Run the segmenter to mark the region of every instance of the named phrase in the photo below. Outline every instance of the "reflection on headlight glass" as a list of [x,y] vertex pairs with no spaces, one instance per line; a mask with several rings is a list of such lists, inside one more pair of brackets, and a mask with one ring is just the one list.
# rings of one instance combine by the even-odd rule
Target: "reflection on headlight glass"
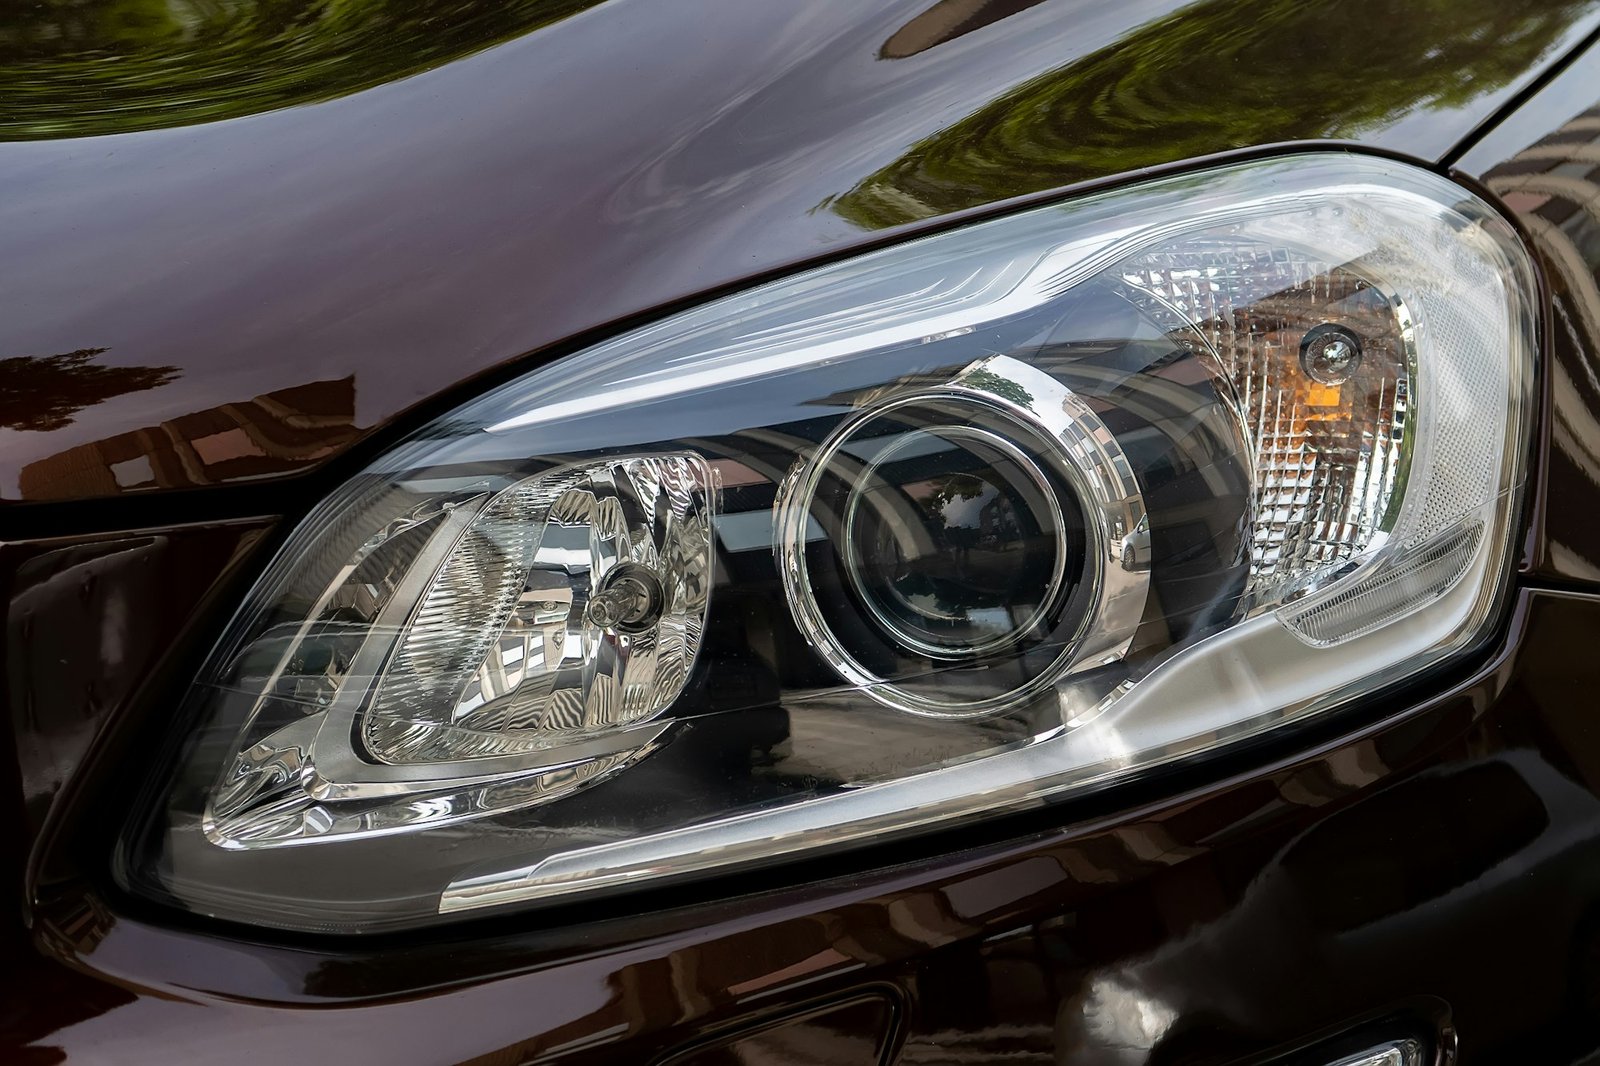
[[1529,264],[1511,232],[1488,208],[1442,178],[1386,161],[1309,155],[1180,177],[972,226],[823,268],[673,317],[542,368],[433,424],[315,509],[261,580],[188,697],[185,740],[168,790],[135,824],[123,876],[135,889],[191,907],[292,928],[366,930],[758,863],[944,826],[1062,796],[1333,707],[1438,662],[1477,640],[1493,618],[1520,482],[1533,351]]

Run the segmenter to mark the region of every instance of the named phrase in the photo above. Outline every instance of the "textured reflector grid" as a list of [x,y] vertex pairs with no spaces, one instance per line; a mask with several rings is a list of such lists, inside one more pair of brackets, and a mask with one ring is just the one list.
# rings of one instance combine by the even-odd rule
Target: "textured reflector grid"
[[[1405,314],[1399,304],[1353,270],[1249,241],[1201,239],[1136,257],[1118,272],[1137,303],[1178,337],[1216,359],[1219,374],[1232,386],[1243,425],[1254,446],[1257,496],[1251,540],[1253,593],[1265,599],[1300,579],[1362,555],[1384,529],[1394,494],[1404,477],[1413,388]],[[1314,377],[1304,353],[1331,329],[1350,338],[1360,357],[1343,375]]]

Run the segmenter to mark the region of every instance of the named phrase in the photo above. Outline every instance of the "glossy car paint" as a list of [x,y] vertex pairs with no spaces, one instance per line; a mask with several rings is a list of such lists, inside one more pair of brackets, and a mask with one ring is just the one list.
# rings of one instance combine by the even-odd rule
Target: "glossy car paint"
[[1600,460],[1600,299],[1600,183],[1600,108],[1595,99],[1600,89],[1600,51],[1591,49],[1531,98],[1519,112],[1464,155],[1457,166],[1482,180],[1520,220],[1541,262],[1550,291],[1552,319],[1547,345],[1551,418],[1538,537],[1529,567],[1543,578],[1590,585],[1600,582],[1600,545],[1594,540],[1593,497]]
[[[998,3],[958,0],[780,5],[714,0],[686,4],[528,0],[504,6],[431,0],[354,6],[361,16],[292,19],[293,5],[247,5],[194,28],[139,34],[125,21],[17,10],[0,97],[0,143],[0,358],[17,396],[51,396],[50,408],[9,414],[0,428],[0,500],[76,500],[262,479],[314,469],[405,411],[480,387],[471,380],[656,310],[999,200],[1221,151],[1297,139],[1343,138],[1433,159],[1448,151],[1600,22],[1596,0],[1381,0],[1354,16],[1340,5],[1271,0]],[[1370,26],[1394,27],[1394,47],[1373,52]]]
[[[1371,117],[1338,124],[1352,104],[1325,90],[1269,139],[1244,91],[1203,63],[1199,85],[1222,100],[1218,130],[1194,132],[1189,97],[1158,62],[1143,96],[1103,74],[1144,53],[1170,61],[1164,42],[1261,41],[1245,5],[1193,4],[1181,18],[1212,14],[1212,35],[1138,10],[1011,4],[987,27],[895,7],[798,17],[755,45],[715,20],[638,42],[601,17],[618,0],[426,75],[288,111],[114,137],[0,145],[0,183],[32,196],[30,212],[0,202],[0,222],[34,234],[33,323],[149,322],[113,337],[3,350],[25,360],[7,380],[21,418],[58,403],[68,424],[3,432],[10,475],[83,444],[133,436],[91,470],[99,489],[172,461],[190,489],[160,507],[133,501],[13,508],[13,528],[61,531],[0,551],[8,603],[6,788],[28,800],[4,830],[7,884],[29,890],[31,929],[10,925],[0,945],[0,1061],[230,1061],[723,1062],[1227,1062],[1279,1052],[1327,1062],[1337,1041],[1414,1034],[1457,1049],[1464,1063],[1588,1062],[1600,992],[1599,737],[1592,722],[1600,589],[1592,592],[1596,320],[1595,195],[1565,184],[1566,197],[1498,184],[1541,167],[1570,178],[1598,144],[1593,51],[1516,112],[1497,114],[1538,67],[1421,97],[1397,75]],[[128,793],[182,682],[272,542],[266,520],[214,521],[266,512],[294,515],[382,437],[359,439],[398,411],[472,390],[461,379],[665,303],[923,224],[915,219],[1251,141],[1344,135],[1442,160],[1485,122],[1493,131],[1458,162],[1517,208],[1545,262],[1553,307],[1541,483],[1534,495],[1524,570],[1499,643],[1459,669],[1304,732],[1059,810],[868,856],[386,940],[291,940],[176,915],[116,895],[103,874]],[[518,137],[504,144],[507,84],[587,85],[574,62],[558,78],[525,61],[536,40],[590,26],[597,114],[615,119],[574,135],[572,108],[524,107],[520,117],[566,154],[553,162]],[[1060,71],[1085,63],[1101,93],[1147,102],[1080,160],[1060,152],[1064,119],[1006,121],[1022,100],[1052,99],[1027,60]],[[341,172],[325,138],[384,97],[421,108],[413,127],[348,137]],[[1533,4],[1517,11],[1563,19],[1541,60],[1585,33],[1592,8]],[[648,78],[704,54],[724,81],[663,88]],[[45,180],[61,185],[59,210],[89,211],[95,241],[49,247],[65,225]],[[1418,37],[1448,32],[1455,7],[1397,4]],[[123,205],[104,191],[118,168],[90,157],[127,148]],[[1373,72],[1330,62],[1328,77],[1348,91]],[[894,74],[888,65],[956,55],[923,75]],[[796,188],[835,190],[820,211],[801,210]],[[160,287],[128,268],[139,239]],[[124,357],[108,338],[164,336]],[[1248,55],[1278,59],[1302,28]],[[311,468],[281,493],[259,479]],[[1299,56],[1261,75],[1288,86]],[[674,138],[644,119],[678,112]],[[735,103],[695,113],[695,92]],[[1063,75],[1065,100],[1098,98]],[[243,94],[241,111],[290,102]],[[121,366],[145,373],[108,378],[83,369]],[[654,167],[629,151],[655,142]],[[149,105],[132,123],[168,121]],[[706,46],[713,25],[731,55]]]

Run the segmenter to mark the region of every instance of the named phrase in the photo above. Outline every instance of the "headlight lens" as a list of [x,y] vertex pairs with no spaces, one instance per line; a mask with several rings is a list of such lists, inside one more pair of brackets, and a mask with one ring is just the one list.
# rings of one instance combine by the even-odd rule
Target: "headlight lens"
[[1354,156],[1304,155],[1181,176],[982,223],[842,262],[683,313],[540,369],[431,425],[315,509],[262,578],[190,693],[174,780],[132,823],[120,873],[132,888],[207,912],[283,927],[361,931],[771,861],[1030,806],[1302,718],[1414,675],[1480,637],[1503,582],[1526,445],[1534,321],[1531,265],[1506,223],[1459,186],[1402,164]]

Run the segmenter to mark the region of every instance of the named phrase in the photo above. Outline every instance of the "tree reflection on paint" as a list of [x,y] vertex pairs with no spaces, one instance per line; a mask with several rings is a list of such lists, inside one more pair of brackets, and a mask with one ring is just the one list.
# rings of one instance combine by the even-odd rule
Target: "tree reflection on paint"
[[575,14],[599,0],[0,0],[0,138],[17,139],[116,132],[220,119],[337,96],[415,73]]
[[1234,148],[1289,140],[1352,137],[1412,110],[1454,107],[1501,86],[1537,64],[1587,4],[1578,0],[1375,0],[1362,4],[1309,3],[1304,0],[1200,0],[1068,65],[1031,80],[922,142],[830,203],[840,215],[865,228],[881,228],[1087,179]]
[[0,359],[0,428],[42,432],[60,429],[71,423],[79,412],[119,395],[156,388],[174,380],[179,375],[176,367],[108,366],[94,361],[106,348],[91,348],[47,356],[27,356]]

